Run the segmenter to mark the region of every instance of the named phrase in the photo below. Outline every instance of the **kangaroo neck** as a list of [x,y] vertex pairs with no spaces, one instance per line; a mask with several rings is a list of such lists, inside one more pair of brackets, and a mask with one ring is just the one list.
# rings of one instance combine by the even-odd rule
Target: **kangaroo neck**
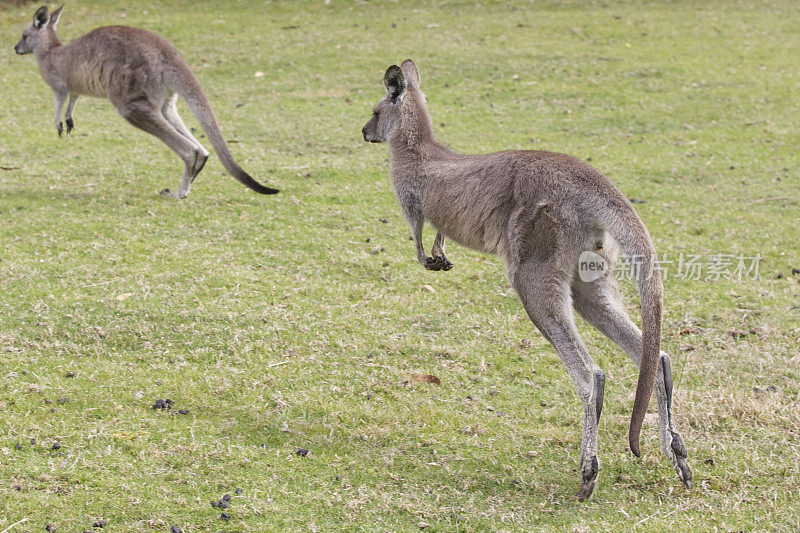
[[393,160],[402,161],[418,161],[426,158],[427,149],[429,143],[419,141],[414,139],[409,139],[403,132],[399,132],[392,137],[389,143],[391,156]]
[[431,145],[436,144],[431,117],[426,108],[423,95],[417,90],[409,89],[406,93],[399,109],[400,114],[399,123],[390,141],[392,153],[399,155],[403,152],[422,154],[428,151]]
[[391,159],[395,165],[402,166],[411,165],[419,167],[427,163],[430,163],[438,160],[451,159],[460,155],[435,139],[432,133],[425,140],[415,137],[410,138],[403,134],[405,132],[399,132],[392,137],[389,143]]
[[62,43],[55,32],[53,31],[38,45],[34,51],[34,54],[40,66],[49,63],[58,53],[63,47]]

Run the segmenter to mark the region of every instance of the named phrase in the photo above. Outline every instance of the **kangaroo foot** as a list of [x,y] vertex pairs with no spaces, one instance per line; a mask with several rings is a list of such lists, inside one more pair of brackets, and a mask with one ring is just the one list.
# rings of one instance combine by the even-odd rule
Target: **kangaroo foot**
[[61,137],[63,132],[63,122],[59,122],[56,127],[57,131],[59,137]]
[[679,478],[687,488],[691,489],[691,482],[693,474],[688,464],[687,457],[688,456],[686,448],[679,434],[675,433],[672,433],[672,438],[671,449],[673,454],[670,458],[674,468]]
[[195,159],[194,163],[192,167],[192,182],[204,167],[208,159],[209,155],[201,153],[198,149],[195,152]]
[[72,118],[68,118],[67,120],[66,118],[66,131],[69,135],[74,128],[74,123]]
[[599,472],[599,465],[596,455],[582,467],[582,483],[578,492],[574,498],[578,501],[584,501],[588,499],[593,492]]
[[170,189],[165,189],[160,192],[160,195],[164,196],[178,199],[182,199],[186,197],[185,196],[181,196],[179,193],[170,191]]

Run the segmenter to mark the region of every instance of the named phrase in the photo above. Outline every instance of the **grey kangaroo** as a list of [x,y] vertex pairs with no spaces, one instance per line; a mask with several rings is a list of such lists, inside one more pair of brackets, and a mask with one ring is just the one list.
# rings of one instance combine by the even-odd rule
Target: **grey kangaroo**
[[65,101],[69,95],[65,116],[67,134],[74,130],[73,111],[78,95],[108,98],[123,117],[134,126],[158,138],[179,155],[186,165],[179,189],[176,193],[165,189],[160,194],[183,199],[189,194],[192,183],[207,161],[209,153],[185,126],[177,111],[177,95],[181,95],[202,126],[226,170],[240,182],[258,193],[273,194],[280,191],[259,184],[235,162],[222,135],[216,116],[198,81],[181,55],[167,40],[152,32],[124,26],[99,27],[63,46],[56,33],[56,27],[64,5],[50,14],[47,7],[39,8],[14,49],[17,54],[34,54],[43,77],[55,93],[55,124],[59,137],[63,131],[61,116]]
[[[576,498],[583,501],[592,494],[598,477],[598,427],[603,401],[605,375],[591,358],[578,333],[572,314],[573,307],[590,323],[617,343],[640,368],[629,434],[630,449],[638,458],[640,431],[653,388],[657,397],[662,448],[684,485],[691,487],[692,473],[687,461],[687,451],[672,419],[672,378],[669,358],[660,348],[663,284],[655,263],[655,249],[648,231],[627,198],[599,171],[572,156],[542,151],[509,151],[483,155],[462,155],[436,141],[416,65],[408,59],[401,66],[391,65],[384,75],[385,95],[362,130],[365,141],[390,144],[393,187],[412,231],[418,261],[428,270],[449,270],[451,266],[444,253],[445,237],[483,252],[496,252],[505,259],[508,276],[533,323],[558,352],[584,406],[580,470],[582,481]],[[641,261],[636,274],[641,301],[643,334],[626,314],[612,269],[620,249]],[[584,281],[578,271],[579,256],[587,251],[598,255],[609,265],[596,280]],[[437,230],[430,258],[424,250],[421,238],[424,221],[428,220]]]

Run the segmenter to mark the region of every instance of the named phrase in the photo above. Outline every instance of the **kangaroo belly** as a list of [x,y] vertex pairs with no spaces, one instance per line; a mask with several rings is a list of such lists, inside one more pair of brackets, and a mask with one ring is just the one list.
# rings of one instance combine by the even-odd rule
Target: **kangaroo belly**
[[469,248],[488,253],[503,253],[506,247],[507,236],[506,231],[508,220],[508,215],[500,205],[487,211],[465,209],[458,213],[450,213],[451,216],[443,217],[433,216],[429,218],[433,226],[440,231],[449,239]]
[[66,74],[68,90],[72,93],[89,96],[100,97],[107,97],[109,87],[110,79],[115,68],[115,66],[102,57],[95,57],[86,61],[76,61],[71,64]]

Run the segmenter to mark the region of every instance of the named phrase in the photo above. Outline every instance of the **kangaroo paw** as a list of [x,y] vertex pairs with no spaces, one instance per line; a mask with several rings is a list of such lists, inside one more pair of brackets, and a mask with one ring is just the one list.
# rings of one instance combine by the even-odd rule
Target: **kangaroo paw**
[[426,258],[426,262],[424,266],[427,270],[438,271],[444,270],[445,271],[452,269],[452,264],[443,256],[438,257],[430,257]]
[[63,133],[63,122],[59,122],[57,126],[56,125],[57,132],[59,137],[61,137]]
[[69,135],[74,128],[74,123],[72,118],[68,118],[67,120],[66,118],[66,131]]
[[424,267],[428,270],[437,271],[441,270],[442,266],[440,261],[438,261],[434,258],[428,256],[425,261]]

